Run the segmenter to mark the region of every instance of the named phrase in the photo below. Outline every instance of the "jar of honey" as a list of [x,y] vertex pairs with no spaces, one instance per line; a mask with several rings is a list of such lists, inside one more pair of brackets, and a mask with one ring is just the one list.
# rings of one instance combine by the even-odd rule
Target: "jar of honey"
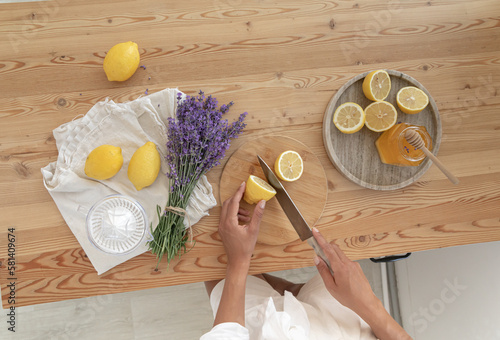
[[401,166],[417,166],[423,162],[425,155],[421,149],[417,149],[409,144],[405,138],[405,134],[408,129],[413,129],[421,136],[427,149],[432,150],[432,140],[426,128],[422,126],[417,126],[404,123],[399,123],[383,133],[375,142],[381,161],[386,164]]

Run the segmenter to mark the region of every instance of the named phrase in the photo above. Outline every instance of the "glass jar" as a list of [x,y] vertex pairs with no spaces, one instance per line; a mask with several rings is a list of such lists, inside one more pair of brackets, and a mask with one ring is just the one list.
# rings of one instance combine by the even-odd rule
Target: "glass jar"
[[399,166],[417,166],[423,162],[425,155],[421,149],[417,149],[410,145],[405,138],[405,134],[408,129],[413,129],[421,136],[427,149],[432,150],[432,140],[427,130],[424,126],[417,126],[404,123],[399,123],[383,133],[375,142],[380,158],[383,163]]

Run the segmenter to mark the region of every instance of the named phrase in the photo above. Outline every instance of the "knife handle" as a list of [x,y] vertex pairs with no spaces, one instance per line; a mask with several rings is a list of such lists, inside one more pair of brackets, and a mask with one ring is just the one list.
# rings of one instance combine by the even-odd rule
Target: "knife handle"
[[327,265],[332,275],[334,274],[329,261],[322,249],[314,237],[307,238],[307,243],[313,248],[315,252]]

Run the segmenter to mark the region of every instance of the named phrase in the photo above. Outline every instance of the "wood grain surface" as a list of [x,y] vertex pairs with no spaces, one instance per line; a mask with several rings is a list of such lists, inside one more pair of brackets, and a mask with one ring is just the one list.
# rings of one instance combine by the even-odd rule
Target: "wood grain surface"
[[[273,170],[275,161],[282,152],[289,150],[297,151],[303,160],[304,166],[303,173],[299,180],[292,182],[281,181],[283,185],[306,221],[311,228],[315,226],[323,213],[327,198],[327,179],[321,162],[307,146],[293,138],[280,136],[263,136],[248,141],[237,149],[228,160],[222,172],[220,183],[220,202],[223,202],[234,194],[240,184],[248,179],[250,174],[267,180],[257,158],[258,154]],[[275,197],[266,203],[265,213],[261,223],[257,242],[269,245],[282,245],[298,239],[298,235]],[[255,206],[242,201],[239,205],[252,213]]]
[[[248,111],[247,128],[241,137],[233,142],[223,163],[208,174],[217,198],[222,171],[231,154],[247,141],[261,136],[278,135],[292,137],[305,144],[319,158],[327,177],[328,199],[318,226],[328,240],[333,240],[353,259],[500,240],[500,159],[497,148],[500,143],[500,44],[500,2],[496,0],[322,1],[291,0],[286,2],[226,0],[202,1],[135,1],[59,0],[52,1],[0,4],[0,278],[3,307],[9,307],[8,227],[16,227],[16,306],[20,306],[220,278],[225,274],[226,258],[217,231],[220,205],[194,227],[197,245],[179,260],[173,261],[167,273],[165,265],[155,272],[155,256],[146,253],[98,276],[43,185],[40,168],[57,159],[57,147],[51,130],[83,114],[106,96],[119,103],[172,86],[192,95],[201,89],[217,98],[221,104],[234,101],[227,118],[231,120]],[[322,135],[324,114],[329,101],[345,83],[357,75],[375,69],[394,69],[416,78],[434,97],[443,123],[439,158],[461,181],[454,187],[434,165],[412,185],[393,191],[374,191],[353,183],[335,169],[325,151]],[[297,240],[281,245],[257,244],[251,266],[251,274],[312,265],[313,252],[308,245]],[[130,40],[138,42],[143,67],[125,83],[108,82],[101,66],[107,50],[116,43]]]
[[[362,89],[363,80],[370,72],[365,72],[354,77],[341,87],[328,104],[323,121],[323,139],[327,154],[337,170],[355,183],[367,188],[378,190],[394,190],[408,186],[420,178],[432,166],[432,161],[427,158],[418,166],[401,167],[382,163],[374,142],[380,137],[381,133],[374,132],[365,127],[354,134],[344,134],[337,129],[333,122],[333,117],[336,110],[341,104],[348,102],[355,102],[364,109],[373,102],[364,96]],[[414,78],[401,72],[393,70],[386,70],[391,78],[391,91],[385,100],[394,106],[398,114],[397,123],[407,123],[412,125],[423,126],[427,129],[432,140],[432,153],[437,155],[441,142],[442,134],[441,121],[436,103],[427,89]],[[396,98],[399,90],[408,86],[418,87],[426,93],[429,99],[429,103],[426,108],[417,114],[405,114],[398,107]]]

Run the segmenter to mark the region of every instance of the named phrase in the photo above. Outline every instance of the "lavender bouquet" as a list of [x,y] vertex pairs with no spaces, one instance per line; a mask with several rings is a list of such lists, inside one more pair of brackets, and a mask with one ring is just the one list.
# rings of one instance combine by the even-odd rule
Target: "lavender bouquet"
[[201,90],[198,96],[186,96],[184,101],[180,92],[177,97],[177,110],[175,118],[169,118],[167,149],[168,153],[167,160],[170,170],[168,174],[170,189],[167,205],[163,213],[161,207],[157,206],[159,221],[157,228],[153,232],[153,240],[148,242],[149,250],[156,255],[158,260],[157,267],[165,254],[169,265],[172,259],[187,252],[188,232],[183,223],[186,208],[191,194],[201,176],[205,174],[213,167],[219,165],[230,145],[230,140],[237,137],[246,125],[243,121],[247,113],[242,113],[237,121],[230,123],[221,117],[229,110],[233,103],[219,106],[217,100],[211,96],[206,97]]

